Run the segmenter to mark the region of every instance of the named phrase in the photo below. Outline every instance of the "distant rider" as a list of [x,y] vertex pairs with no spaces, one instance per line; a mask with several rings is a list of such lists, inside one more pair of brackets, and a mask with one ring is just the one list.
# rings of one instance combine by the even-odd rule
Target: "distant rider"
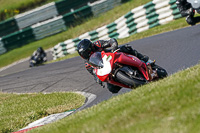
[[32,59],[37,56],[38,57],[40,57],[42,62],[46,62],[47,60],[46,54],[42,47],[37,47],[39,48],[35,51],[34,52],[31,57],[31,59]]
[[[195,11],[190,3],[187,2],[187,0],[176,0],[176,3],[179,10],[182,16],[182,17],[186,17],[186,22],[190,25],[194,25],[199,22],[200,22],[200,18],[198,17],[194,17],[195,13]],[[195,10],[199,13],[200,13],[200,10]]]
[[[103,84],[93,71],[94,68],[90,65],[88,61],[89,61],[90,56],[95,52],[99,52],[103,51],[108,52],[112,51],[111,52],[117,49],[119,49],[118,48],[118,44],[116,39],[113,38],[109,40],[99,40],[93,43],[89,40],[88,39],[84,39],[79,42],[77,46],[77,50],[80,56],[84,59],[85,59],[85,66],[89,73],[91,73],[94,77],[96,82],[103,86]],[[147,62],[149,58],[148,56],[143,55],[135,50],[131,49],[133,48],[127,44],[128,45],[124,45],[120,47],[119,48],[120,50],[118,51],[133,55],[137,57],[145,62]],[[118,91],[122,88],[108,83],[107,84],[107,88],[113,93],[118,93]],[[106,49],[109,48],[111,49]]]

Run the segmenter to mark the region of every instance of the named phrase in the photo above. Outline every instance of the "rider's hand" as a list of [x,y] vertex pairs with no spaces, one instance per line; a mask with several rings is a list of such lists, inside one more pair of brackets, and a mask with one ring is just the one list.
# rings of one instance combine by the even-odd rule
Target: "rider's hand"
[[102,81],[96,76],[94,77],[96,82],[96,83],[100,84],[103,88],[105,87]]
[[98,81],[95,82],[99,83],[103,88],[105,87],[103,83],[99,78]]
[[109,40],[109,42],[111,46],[111,51],[113,52],[118,49],[118,43],[116,39],[113,38]]

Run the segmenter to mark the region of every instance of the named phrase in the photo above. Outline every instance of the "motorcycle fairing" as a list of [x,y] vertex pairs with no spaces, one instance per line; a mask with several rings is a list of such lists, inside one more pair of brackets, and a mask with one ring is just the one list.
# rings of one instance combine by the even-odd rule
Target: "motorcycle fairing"
[[103,64],[103,68],[97,69],[96,68],[96,73],[100,79],[101,81],[105,81],[108,76],[112,70],[110,61],[112,58],[112,56],[108,55],[110,56],[105,55],[101,57],[104,57],[102,58],[104,66]]
[[110,74],[113,69],[115,63],[123,64],[125,65],[137,67],[139,71],[143,74],[147,81],[149,78],[146,64],[140,60],[136,57],[128,54],[122,53],[124,52],[110,53],[106,53],[103,51],[102,50],[101,54],[103,62],[103,68],[95,69],[95,73],[96,73],[98,78],[103,82],[107,82],[115,85],[123,87],[130,88],[129,86],[119,83],[113,80],[111,75]]
[[148,79],[149,81],[149,77],[146,64],[137,58],[137,57],[130,55],[120,52],[116,53],[119,54],[119,55],[116,62],[127,65],[137,67],[142,74],[143,74],[147,81]]

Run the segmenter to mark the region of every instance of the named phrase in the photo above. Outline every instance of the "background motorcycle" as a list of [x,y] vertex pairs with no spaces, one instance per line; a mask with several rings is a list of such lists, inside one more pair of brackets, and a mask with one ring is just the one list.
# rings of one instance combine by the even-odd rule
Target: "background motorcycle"
[[200,12],[200,0],[187,0],[188,3],[192,3],[191,4],[194,10],[195,9],[199,14]]
[[103,82],[107,82],[116,86],[118,86],[128,88],[134,88],[152,81],[157,80],[161,78],[163,78],[167,76],[167,74],[166,70],[159,66],[155,64],[155,61],[148,60],[150,61],[146,63],[145,63],[140,60],[136,57],[132,55],[126,54],[122,52],[116,52],[119,50],[117,50],[113,52],[103,52],[105,51],[100,52],[96,52],[92,54],[89,60],[89,62],[93,67],[94,65],[94,70],[98,78]]
[[45,62],[43,58],[41,56],[35,55],[37,56],[32,56],[30,60],[30,65],[28,66],[32,67],[42,64],[44,62]]

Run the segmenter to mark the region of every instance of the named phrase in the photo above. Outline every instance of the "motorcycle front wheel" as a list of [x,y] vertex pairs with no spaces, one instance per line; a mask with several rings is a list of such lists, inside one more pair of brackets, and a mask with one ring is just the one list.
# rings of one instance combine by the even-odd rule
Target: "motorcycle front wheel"
[[118,71],[116,74],[116,77],[119,82],[132,87],[135,88],[141,85],[147,84],[146,83],[146,81],[144,81],[132,78],[123,72],[122,71]]
[[34,67],[34,65],[31,61],[29,67]]

